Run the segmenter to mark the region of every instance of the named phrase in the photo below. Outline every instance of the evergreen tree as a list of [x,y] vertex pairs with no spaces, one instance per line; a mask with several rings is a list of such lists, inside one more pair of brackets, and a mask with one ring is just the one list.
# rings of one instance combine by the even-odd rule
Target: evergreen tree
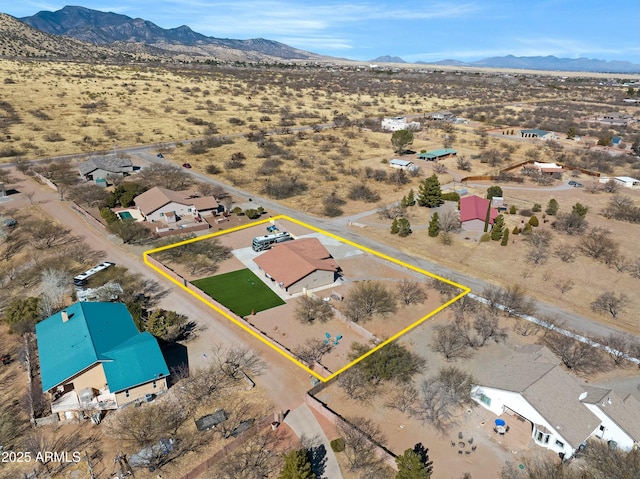
[[413,142],[414,137],[412,132],[407,129],[394,131],[391,138],[391,142],[395,152],[399,155],[403,154],[405,147],[410,146]]
[[398,235],[402,237],[405,237],[412,233],[410,222],[407,218],[402,217],[398,219]]
[[493,226],[491,232],[491,239],[495,241],[501,240],[503,234],[504,226],[504,220],[502,215],[498,215],[494,221]]
[[526,235],[531,234],[532,230],[532,227],[530,223],[526,223],[522,232],[523,235]]
[[501,242],[501,246],[507,246],[508,244],[509,234],[509,230],[506,228],[505,228],[503,233]]
[[441,206],[444,202],[442,199],[442,193],[439,181],[437,175],[434,173],[433,175],[425,179],[419,188],[417,201],[419,205],[431,208]]
[[488,203],[486,215],[485,219],[483,232],[487,233],[489,228],[491,213],[491,201],[488,201]]
[[416,200],[415,199],[415,195],[413,189],[411,188],[407,196],[407,206],[411,206],[415,205]]
[[545,211],[546,213],[547,214],[552,216],[557,214],[559,208],[559,204],[556,200],[552,198],[549,202],[547,207]]
[[519,232],[519,227],[517,226],[515,226],[512,231],[513,236],[514,235],[518,235],[520,231]]
[[398,218],[394,218],[391,227],[391,231],[390,229],[391,234],[398,234],[399,230]]
[[538,227],[539,225],[539,221],[536,215],[532,215],[527,223],[533,227]]
[[509,210],[509,214],[513,215],[517,213],[517,210],[515,205],[512,205]]
[[429,223],[428,230],[428,235],[431,237],[437,237],[439,233],[440,229],[439,224],[439,220],[438,213],[434,212]]
[[486,198],[490,200],[494,197],[502,197],[503,195],[503,191],[501,187],[496,185],[492,185],[487,189],[487,193]]
[[572,214],[575,214],[583,218],[587,215],[588,207],[585,207],[585,206],[578,202],[572,208]]
[[313,479],[316,477],[312,470],[312,465],[309,459],[309,455],[307,449],[301,449],[299,450],[295,450],[285,455],[285,462],[282,470],[277,479]]
[[398,467],[398,471],[395,477],[397,479],[429,479],[430,475],[428,467],[422,462],[422,459],[418,453],[411,449],[407,449],[402,455],[396,457],[396,463]]
[[568,131],[567,134],[567,139],[574,139],[576,136],[576,131],[575,127],[571,126]]
[[400,202],[400,207],[404,209],[405,208],[408,206],[408,201],[407,196],[403,196],[403,197]]

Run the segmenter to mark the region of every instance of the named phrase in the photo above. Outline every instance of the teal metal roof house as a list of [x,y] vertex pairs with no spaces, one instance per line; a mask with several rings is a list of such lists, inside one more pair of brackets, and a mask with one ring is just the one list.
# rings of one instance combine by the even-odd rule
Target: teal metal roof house
[[454,149],[446,148],[444,149],[439,149],[417,154],[417,157],[420,159],[430,161],[435,161],[439,159],[457,155],[457,151]]
[[[52,411],[60,413],[90,409],[111,409],[151,394],[157,394],[167,389],[166,378],[169,372],[156,338],[147,332],[140,333],[125,305],[120,303],[78,302],[36,324],[36,332],[43,392],[52,393]],[[66,413],[67,418],[73,417]]]

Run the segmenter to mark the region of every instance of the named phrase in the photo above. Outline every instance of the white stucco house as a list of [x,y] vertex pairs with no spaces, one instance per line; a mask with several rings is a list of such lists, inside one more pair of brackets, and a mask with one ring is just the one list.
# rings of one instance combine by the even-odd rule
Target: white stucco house
[[381,126],[382,130],[389,131],[395,131],[404,130],[417,131],[422,127],[420,122],[410,121],[405,117],[392,117],[390,118],[383,118],[381,122]]
[[512,355],[499,361],[490,368],[476,372],[478,383],[472,389],[472,398],[483,407],[506,419],[507,425],[511,419],[525,421],[531,425],[531,435],[534,442],[538,445],[556,452],[563,458],[570,458],[590,437],[608,441],[610,445],[626,450],[636,447],[640,439],[640,402],[632,396],[622,398],[609,389],[590,386],[572,376],[553,361],[545,347],[533,346],[531,351]]
[[393,168],[405,170],[412,170],[416,168],[416,166],[413,162],[406,160],[397,159],[393,159],[389,161],[389,166]]

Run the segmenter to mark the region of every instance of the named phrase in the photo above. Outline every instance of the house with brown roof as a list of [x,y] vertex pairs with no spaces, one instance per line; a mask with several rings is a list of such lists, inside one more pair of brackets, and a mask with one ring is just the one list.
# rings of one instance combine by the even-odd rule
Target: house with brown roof
[[507,423],[514,418],[530,423],[532,439],[536,445],[555,451],[566,458],[570,457],[591,437],[613,442],[615,446],[628,450],[634,448],[640,438],[640,402],[630,396],[622,400],[611,390],[590,386],[563,370],[552,358],[547,348],[537,345],[538,351],[517,351],[508,357],[495,358],[491,367],[479,368],[473,373],[477,383],[472,389],[472,398],[483,407],[504,418]]
[[174,191],[159,187],[155,187],[137,196],[134,201],[137,208],[144,217],[146,221],[155,222],[163,222],[168,224],[175,223],[182,218],[189,217],[197,218],[202,215],[214,215],[224,210],[213,196],[196,196],[191,190],[179,191]]
[[254,259],[255,262],[266,277],[274,282],[289,294],[301,293],[304,289],[310,290],[331,284],[335,281],[340,270],[339,266],[325,247],[317,238],[304,238],[277,244],[266,252]]
[[[475,195],[462,197],[460,200],[460,218],[461,226],[464,230],[471,231],[483,231],[487,213],[487,209],[489,208],[489,200],[480,197]],[[492,224],[499,213],[496,208],[491,208],[490,212],[489,223]]]

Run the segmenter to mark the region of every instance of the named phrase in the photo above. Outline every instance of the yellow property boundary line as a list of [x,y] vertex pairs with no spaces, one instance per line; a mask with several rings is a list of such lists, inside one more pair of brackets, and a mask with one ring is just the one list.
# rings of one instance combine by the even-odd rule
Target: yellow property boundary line
[[[430,318],[448,307],[469,293],[470,288],[457,283],[356,243],[285,215],[280,215],[273,217],[194,238],[146,251],[143,254],[144,263],[151,268],[244,330],[322,382],[327,382],[385,346],[418,326]],[[326,378],[322,376],[308,367],[297,359],[271,342],[267,339],[202,297],[149,262],[148,255],[156,253],[187,244],[228,234],[262,224],[274,222],[278,220],[285,220],[332,238],[378,257],[427,276],[444,282],[462,290],[461,293],[378,345],[350,363],[336,371]]]

